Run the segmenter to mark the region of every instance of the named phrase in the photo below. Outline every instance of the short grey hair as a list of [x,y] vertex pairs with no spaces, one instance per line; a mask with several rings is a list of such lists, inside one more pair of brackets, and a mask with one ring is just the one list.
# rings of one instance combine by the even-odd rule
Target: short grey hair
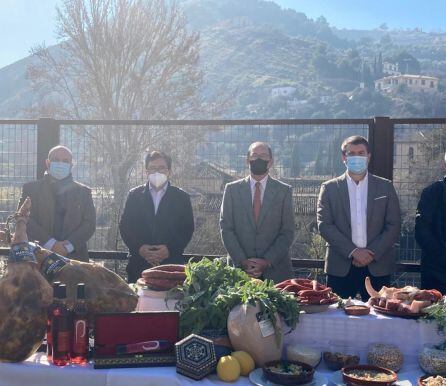
[[52,148],[51,148],[48,154],[48,159],[50,159],[52,154],[58,150],[64,150],[68,152],[70,155],[72,159],[73,157],[71,150],[67,147],[62,145],[58,145]]
[[263,145],[264,146],[268,149],[269,155],[271,159],[273,158],[271,146],[268,143],[260,141],[256,141],[249,146],[247,154],[247,157],[249,157],[251,153],[252,148],[253,148],[259,145]]

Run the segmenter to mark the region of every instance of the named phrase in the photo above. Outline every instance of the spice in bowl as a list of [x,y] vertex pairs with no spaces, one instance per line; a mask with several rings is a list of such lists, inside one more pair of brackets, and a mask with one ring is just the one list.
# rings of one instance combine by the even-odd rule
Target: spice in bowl
[[360,356],[357,350],[349,345],[347,341],[334,340],[329,342],[329,349],[323,352],[323,358],[325,363],[330,370],[337,371],[344,367],[351,365],[357,365],[360,360]]
[[424,345],[423,349],[419,352],[418,359],[419,364],[422,369],[428,374],[435,374],[433,375],[442,374],[446,374],[446,342],[441,343],[443,344],[437,345]]
[[352,306],[348,306],[344,307],[344,312],[348,315],[355,316],[359,316],[368,315],[370,312],[370,307],[369,307],[365,305],[350,305]]
[[390,369],[397,372],[400,370],[403,364],[403,355],[401,351],[397,346],[390,344],[373,344],[369,346],[367,356],[367,360],[368,364],[386,368]]

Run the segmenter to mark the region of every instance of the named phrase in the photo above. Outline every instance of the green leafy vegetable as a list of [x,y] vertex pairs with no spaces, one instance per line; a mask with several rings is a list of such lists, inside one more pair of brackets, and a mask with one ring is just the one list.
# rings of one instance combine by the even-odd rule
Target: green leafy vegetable
[[276,339],[280,339],[274,315],[278,313],[289,327],[295,328],[298,320],[299,310],[297,303],[293,295],[276,289],[271,281],[251,280],[247,274],[239,269],[229,266],[222,259],[210,260],[206,258],[197,263],[189,263],[186,267],[186,279],[183,286],[170,290],[168,298],[181,297],[176,307],[181,313],[180,324],[180,336],[186,336],[192,333],[199,334],[208,329],[227,332],[227,319],[231,309],[240,304],[250,304],[254,306],[259,303],[261,311],[267,320],[271,321],[276,332]]
[[435,321],[437,325],[438,332],[445,334],[446,330],[446,304],[444,296],[440,301],[430,306],[425,308],[424,311],[428,314],[424,318],[428,321]]

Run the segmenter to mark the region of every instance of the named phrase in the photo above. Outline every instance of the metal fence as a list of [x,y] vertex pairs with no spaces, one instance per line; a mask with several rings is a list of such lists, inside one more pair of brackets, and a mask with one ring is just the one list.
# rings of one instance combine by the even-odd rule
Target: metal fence
[[[219,234],[218,218],[223,190],[226,183],[247,175],[246,152],[250,143],[258,140],[270,142],[274,155],[274,176],[292,185],[296,225],[296,236],[291,251],[296,267],[306,274],[308,263],[298,264],[301,259],[323,259],[324,243],[316,233],[315,212],[318,192],[322,182],[345,171],[340,156],[340,144],[345,137],[356,134],[368,137],[372,148],[371,172],[394,180],[403,211],[403,229],[399,253],[402,261],[416,262],[419,256],[413,237],[413,220],[420,189],[438,177],[441,171],[436,163],[444,152],[442,137],[439,143],[438,136],[445,127],[446,119],[394,120],[387,118],[339,120],[173,121],[58,121],[50,119],[31,121],[0,121],[1,142],[0,147],[0,222],[4,220],[16,207],[23,183],[42,175],[49,148],[58,143],[68,146],[73,152],[76,164],[72,172],[75,179],[92,187],[97,214],[97,230],[89,244],[91,251],[126,251],[120,239],[117,224],[127,191],[133,187],[146,182],[143,161],[146,151],[163,150],[173,157],[172,183],[187,191],[192,196],[196,230],[186,252],[199,255],[219,255],[225,253]],[[395,279],[412,282],[417,280],[416,275],[404,273]],[[426,167],[427,153],[432,159]]]
[[[401,217],[402,227],[399,250],[400,261],[418,262],[422,253],[415,242],[414,232],[416,208],[421,192],[426,186],[443,177],[444,173],[444,158],[446,147],[446,119],[393,119],[394,128],[393,181],[399,197],[402,215]],[[418,275],[410,273],[399,275],[400,282],[418,282]]]

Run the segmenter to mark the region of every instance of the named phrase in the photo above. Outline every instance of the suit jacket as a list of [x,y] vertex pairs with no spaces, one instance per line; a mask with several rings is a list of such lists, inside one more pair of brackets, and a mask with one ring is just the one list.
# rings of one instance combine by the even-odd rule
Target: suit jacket
[[184,250],[191,239],[194,229],[194,218],[190,198],[188,194],[175,186],[169,185],[159,204],[156,216],[153,201],[148,184],[134,188],[129,192],[121,218],[119,226],[122,239],[129,249],[129,261],[127,268],[129,282],[134,282],[141,277],[141,271],[151,267],[143,257],[139,255],[139,248],[145,244],[154,245],[165,244],[169,251],[169,258],[163,261],[162,264],[185,264],[183,254]]
[[[399,202],[392,181],[368,173],[367,221],[367,248],[374,252],[374,260],[367,266],[372,276],[385,276],[390,274],[394,271],[396,261],[394,245],[399,239],[400,229],[400,213]],[[327,241],[327,247],[325,265],[325,272],[331,275],[343,277],[347,275],[351,266],[350,254],[356,247],[351,238],[351,224],[350,205],[346,173],[340,176],[322,184],[317,205],[317,221],[320,234]]]
[[415,231],[415,237],[422,250],[421,265],[421,273],[425,272],[435,277],[442,282],[446,282],[446,185],[446,176],[444,181],[438,181],[425,188],[422,193],[417,208]]
[[[88,261],[88,254],[87,241],[91,238],[95,231],[96,223],[96,212],[93,202],[90,188],[77,182],[73,181],[66,193],[66,209],[63,221],[63,227],[60,239],[70,241],[74,248],[73,252],[69,253],[67,257],[83,261]],[[31,210],[30,217],[27,227],[27,232],[29,240],[37,240],[39,243],[44,244],[55,235],[55,221],[56,199],[50,176],[46,175],[41,179],[24,184],[18,207],[21,206],[26,197],[31,197]]]
[[279,282],[294,276],[289,255],[289,248],[293,240],[295,226],[294,221],[294,213],[292,205],[292,187],[268,176],[258,223],[254,222],[252,198],[250,183],[250,177],[246,178],[227,184],[224,193],[220,216],[220,224],[222,240],[227,251],[236,266],[240,266],[241,261],[248,258],[263,258],[268,260],[271,265],[264,272],[264,277]]

